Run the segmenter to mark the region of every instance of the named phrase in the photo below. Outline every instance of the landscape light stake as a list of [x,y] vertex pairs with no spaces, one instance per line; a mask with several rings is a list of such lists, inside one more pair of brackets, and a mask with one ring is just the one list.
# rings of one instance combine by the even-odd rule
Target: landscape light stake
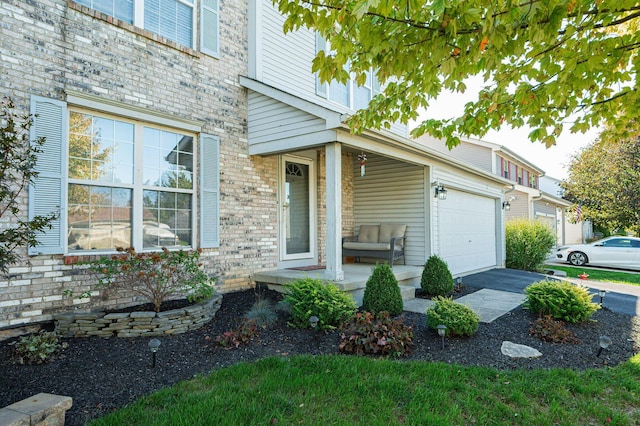
[[152,368],[156,368],[156,354],[161,344],[160,340],[155,338],[153,340],[152,338],[148,344],[150,350],[152,354]]
[[603,350],[603,349],[607,349],[612,342],[611,338],[605,335],[601,335],[599,338],[599,345],[600,347],[597,353],[598,358]]
[[600,299],[600,305],[602,308],[603,304],[603,299],[606,293],[606,290],[602,289],[601,288],[598,292]]
[[442,324],[440,324],[436,327],[437,329],[438,334],[441,338],[441,347],[443,351],[445,346],[445,345],[444,341],[446,333],[446,329],[447,329],[446,325]]
[[310,325],[313,330],[315,330],[317,327],[319,320],[320,319],[316,316],[314,315],[309,318]]

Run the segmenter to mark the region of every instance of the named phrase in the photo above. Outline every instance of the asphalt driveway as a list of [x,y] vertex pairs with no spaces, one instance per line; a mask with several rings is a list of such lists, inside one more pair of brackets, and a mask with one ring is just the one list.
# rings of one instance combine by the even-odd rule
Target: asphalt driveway
[[[501,268],[497,268],[463,277],[463,284],[473,287],[485,288],[516,293],[524,293],[524,289],[531,284],[546,278],[553,279],[559,278],[543,274],[525,271]],[[584,280],[569,279],[569,281],[582,284],[590,288],[591,293],[595,294],[593,301],[599,304],[598,290],[603,289],[607,291],[603,301],[603,305],[612,311],[634,316],[640,316],[640,287],[636,286]]]

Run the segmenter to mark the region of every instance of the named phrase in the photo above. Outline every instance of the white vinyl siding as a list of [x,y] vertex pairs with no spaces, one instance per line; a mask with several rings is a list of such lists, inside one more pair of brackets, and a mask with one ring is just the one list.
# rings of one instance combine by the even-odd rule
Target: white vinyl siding
[[218,247],[220,242],[219,237],[219,187],[220,186],[219,171],[219,138],[211,135],[202,134],[201,137],[200,185],[200,195],[201,203],[200,212],[201,216],[200,227],[200,247],[205,248]]
[[397,223],[407,225],[405,244],[406,265],[423,265],[427,256],[426,251],[428,247],[426,226],[427,218],[425,200],[425,186],[424,167],[416,165],[405,163],[392,159],[371,154],[367,156],[365,177],[360,177],[360,162],[355,158],[353,163],[354,185],[354,217],[356,229],[363,224]]
[[39,155],[35,169],[39,174],[29,189],[29,217],[30,221],[34,216],[57,213],[58,217],[52,224],[52,229],[48,229],[37,237],[39,244],[28,250],[30,255],[43,254],[60,254],[64,252],[66,233],[64,229],[66,222],[66,211],[61,200],[66,199],[66,164],[67,114],[66,103],[36,96],[31,97],[31,114],[35,116],[30,135],[31,141],[41,137],[46,139]]
[[[315,73],[312,72],[312,62],[315,57],[317,48],[323,48],[322,44],[317,46],[316,32],[303,28],[284,34],[282,30],[285,18],[279,13],[270,0],[254,0],[257,4],[254,12],[260,14],[255,18],[258,28],[250,29],[250,36],[257,38],[248,44],[252,47],[250,63],[250,69],[255,69],[254,73],[249,76],[264,84],[331,110],[346,113],[352,112],[351,108],[330,100],[326,84],[320,84]],[[407,137],[408,133],[408,126],[398,122],[392,124],[389,131],[400,136]],[[371,88],[375,93],[379,89],[377,83],[371,82]],[[353,93],[349,93],[349,105],[353,104]]]
[[307,99],[316,93],[316,76],[311,72],[312,62],[315,55],[316,40],[314,32],[305,29],[301,29],[284,35],[282,29],[285,18],[275,9],[270,0],[255,0],[262,2],[262,50],[261,54],[262,82],[268,85],[279,88],[287,92]]
[[[521,218],[530,219],[530,207],[529,194],[522,192],[515,191],[509,193],[505,195],[505,199],[510,201],[510,210],[505,212],[505,219],[507,220],[517,218]],[[511,200],[512,197],[515,197],[515,199]]]
[[320,118],[283,103],[277,101],[267,96],[254,92],[250,91],[249,96],[249,102],[250,106],[249,113],[249,137],[251,145],[256,145],[278,139],[284,139],[290,137],[322,131],[326,130],[326,121]]

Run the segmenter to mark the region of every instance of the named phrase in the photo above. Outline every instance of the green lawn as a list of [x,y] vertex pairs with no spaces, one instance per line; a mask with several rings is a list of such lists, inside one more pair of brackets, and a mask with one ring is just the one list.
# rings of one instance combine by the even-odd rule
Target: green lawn
[[588,280],[601,281],[634,285],[640,286],[640,274],[616,271],[603,270],[588,268],[589,269],[555,264],[545,264],[543,268],[565,271],[569,278],[579,278],[580,274],[584,273],[588,274]]
[[272,357],[252,363],[241,363],[176,385],[139,400],[127,407],[95,421],[91,425],[295,425],[402,425],[406,424],[417,425],[638,425],[640,419],[640,354],[618,367],[578,372],[566,369],[499,371],[490,368],[470,367],[428,362],[405,362],[350,356],[306,356]]

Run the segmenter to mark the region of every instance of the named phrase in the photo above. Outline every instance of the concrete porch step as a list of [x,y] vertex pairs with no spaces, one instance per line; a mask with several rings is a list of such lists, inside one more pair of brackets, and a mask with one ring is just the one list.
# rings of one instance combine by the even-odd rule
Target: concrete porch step
[[[366,283],[371,274],[372,268],[376,265],[364,264],[343,264],[344,274],[344,279],[339,281],[330,281],[343,291],[347,292],[351,295],[359,306],[361,306]],[[308,277],[325,280],[325,270],[304,271],[285,269],[274,271],[262,272],[254,274],[253,278],[257,284],[267,284],[269,289],[283,292],[286,284],[296,279]],[[400,287],[403,300],[409,300],[415,297],[415,289],[419,287],[422,273],[423,267],[419,266],[403,265],[394,265],[393,271]]]

